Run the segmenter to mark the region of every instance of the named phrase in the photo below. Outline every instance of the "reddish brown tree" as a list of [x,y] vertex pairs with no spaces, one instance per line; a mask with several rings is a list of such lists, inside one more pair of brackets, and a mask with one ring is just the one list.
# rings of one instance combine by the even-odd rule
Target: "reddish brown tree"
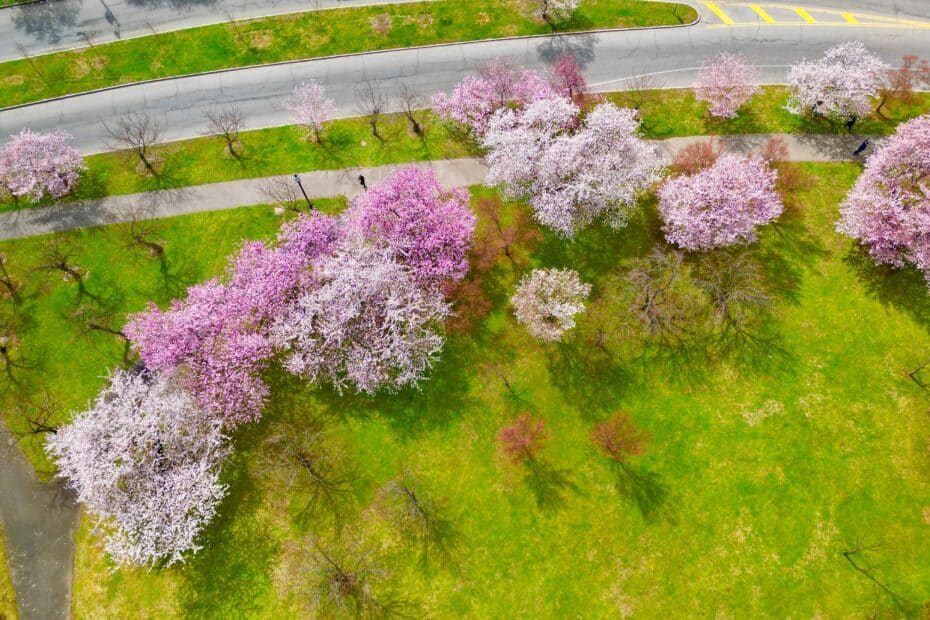
[[446,324],[448,329],[455,332],[463,332],[470,331],[476,323],[489,316],[493,306],[490,300],[485,293],[481,280],[476,275],[471,275],[457,285],[449,283],[446,289],[446,296],[453,304],[453,313],[447,320]]
[[480,225],[476,243],[473,248],[473,258],[474,268],[481,271],[493,268],[502,254],[516,267],[525,265],[528,257],[537,243],[542,239],[542,235],[525,210],[516,206],[508,223],[502,215],[503,203],[498,197],[480,199],[476,204]]
[[692,175],[713,165],[722,153],[722,147],[717,139],[711,139],[692,142],[679,151],[673,159],[672,168],[675,173],[679,174]]
[[882,109],[889,103],[899,103],[908,104],[912,103],[915,90],[930,85],[930,62],[915,55],[905,55],[899,68],[889,71],[884,88],[882,90],[882,99],[876,111],[880,115],[884,116]]
[[644,454],[647,445],[651,439],[651,433],[636,428],[630,415],[622,410],[615,413],[609,418],[595,425],[591,435],[592,442],[605,456],[618,463],[623,463],[630,457]]
[[499,432],[499,440],[502,452],[515,464],[521,464],[531,461],[535,461],[550,437],[544,420],[535,418],[528,413],[524,413],[517,417],[511,425],[503,427]]

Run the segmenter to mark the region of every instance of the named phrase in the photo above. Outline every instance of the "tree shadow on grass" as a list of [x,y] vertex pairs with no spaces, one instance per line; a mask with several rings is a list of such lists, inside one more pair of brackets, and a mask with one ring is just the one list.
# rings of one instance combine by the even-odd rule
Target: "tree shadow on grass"
[[571,479],[568,475],[567,470],[560,469],[543,461],[537,460],[531,460],[526,463],[528,474],[525,482],[533,494],[539,508],[543,510],[556,510],[563,506],[569,493],[579,494],[580,489]]
[[655,522],[664,514],[667,519],[674,522],[674,516],[669,511],[668,502],[670,494],[667,486],[658,474],[644,470],[638,471],[628,464],[617,462],[612,462],[614,473],[614,484],[617,491],[623,496],[634,503],[646,522]]
[[866,251],[854,245],[843,259],[845,264],[851,268],[870,296],[876,299],[885,306],[902,311],[926,329],[930,329],[930,297],[927,290],[928,285],[923,275],[917,270],[912,268],[896,269],[886,265],[876,265]]
[[229,485],[229,493],[219,507],[218,514],[207,528],[202,538],[203,549],[180,570],[185,582],[180,587],[180,598],[184,617],[199,618],[226,618],[257,617],[267,613],[267,602],[273,594],[272,575],[273,559],[279,548],[259,516],[260,494],[247,475],[245,457],[238,452],[224,473],[225,482]]
[[572,341],[551,346],[546,350],[550,381],[562,393],[566,400],[574,405],[583,419],[589,422],[600,418],[600,413],[616,409],[624,393],[630,386],[631,378],[626,369],[613,358],[607,356],[595,348],[585,348]]

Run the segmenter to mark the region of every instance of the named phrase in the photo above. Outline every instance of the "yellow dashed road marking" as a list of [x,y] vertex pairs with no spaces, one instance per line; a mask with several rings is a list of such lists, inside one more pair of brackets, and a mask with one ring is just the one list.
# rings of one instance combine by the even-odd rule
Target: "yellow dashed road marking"
[[776,23],[775,21],[763,8],[756,4],[747,5],[766,22],[772,24]]
[[803,19],[808,23],[816,23],[816,21],[805,9],[798,7],[792,7],[795,12]]
[[852,14],[848,13],[841,13],[841,15],[848,23],[853,24],[858,24],[858,21]]
[[723,23],[731,26],[736,23],[713,2],[705,2],[704,5],[719,18],[720,18]]

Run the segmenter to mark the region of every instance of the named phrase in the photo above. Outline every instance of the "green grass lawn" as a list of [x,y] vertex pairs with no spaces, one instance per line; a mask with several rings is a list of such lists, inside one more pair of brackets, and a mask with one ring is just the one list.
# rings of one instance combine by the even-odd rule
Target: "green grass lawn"
[[[336,9],[207,26],[99,45],[84,50],[52,54],[0,64],[0,107],[14,105],[123,83],[273,62],[440,43],[550,33],[554,29],[536,15],[529,0],[469,0],[465,2],[440,0],[431,2]],[[557,31],[568,31],[690,23],[698,17],[694,9],[684,5],[627,0],[585,0],[571,20],[556,27]]]
[[2,527],[0,527],[0,619],[9,620],[16,620],[18,616],[16,597],[12,584]]
[[[68,200],[92,199],[106,196],[297,172],[358,166],[364,167],[406,162],[473,156],[480,154],[478,148],[442,122],[428,110],[416,113],[426,133],[422,139],[414,135],[402,115],[385,115],[381,130],[387,141],[382,143],[372,137],[365,118],[340,119],[329,123],[328,139],[322,145],[307,141],[299,128],[281,127],[244,132],[240,136],[243,158],[235,159],[226,154],[223,138],[211,137],[174,142],[153,149],[154,156],[163,163],[163,172],[159,178],[138,174],[135,157],[124,152],[98,154],[86,157],[87,169],[77,190]],[[644,137],[658,139],[680,136],[761,133],[835,133],[843,130],[841,125],[796,117],[783,109],[786,93],[784,87],[766,87],[735,120],[721,122],[708,119],[705,113],[706,104],[696,102],[690,89],[608,94],[609,99],[623,106],[640,106]],[[893,132],[898,123],[930,111],[930,94],[918,93],[911,104],[895,103],[886,107],[887,119],[874,115],[858,124],[855,131],[868,134],[887,134]],[[14,204],[0,197],[0,211],[20,208],[27,203]]]
[[[926,414],[930,397],[905,375],[930,353],[930,298],[919,274],[874,268],[834,228],[838,204],[861,169],[853,164],[803,165],[814,178],[777,225],[765,230],[752,258],[763,272],[774,303],[763,350],[740,358],[647,349],[630,340],[612,362],[585,345],[594,323],[589,311],[565,346],[541,346],[516,324],[506,302],[521,272],[503,260],[482,278],[494,311],[468,332],[451,334],[441,360],[422,390],[365,398],[306,388],[272,371],[272,401],[261,422],[241,429],[225,477],[231,488],[198,556],[172,570],[111,571],[86,522],[78,535],[72,607],[76,618],[313,617],[285,584],[291,545],[314,527],[294,516],[302,497],[265,484],[256,463],[263,454],[262,441],[283,420],[302,426],[319,419],[354,462],[357,472],[341,535],[377,549],[394,590],[420,601],[422,617],[823,617],[899,617],[930,602],[930,422]],[[216,274],[240,238],[269,237],[279,221],[266,206],[168,219],[159,223],[168,251],[165,265],[128,250],[117,226],[62,235],[87,271],[87,291],[108,300],[117,318],[149,299],[164,303],[180,286]],[[28,367],[14,373],[21,385],[6,383],[5,403],[46,386],[64,414],[95,394],[107,369],[119,364],[122,347],[110,336],[81,337],[67,317],[76,302],[76,287],[59,279],[33,277],[22,290],[20,354]],[[610,299],[622,289],[610,275],[651,250],[659,236],[654,209],[650,205],[622,233],[595,227],[570,244],[547,235],[531,253],[529,266],[571,266],[594,285],[593,299]],[[376,491],[403,471],[412,472],[457,531],[456,561],[421,565],[418,552],[384,520]],[[629,465],[647,484],[636,502],[627,482],[589,443],[591,425],[621,408],[654,437],[645,454]],[[495,433],[522,411],[546,418],[553,435],[534,474],[498,456]],[[17,278],[34,265],[47,238],[0,243]],[[851,557],[892,594],[885,593],[841,554],[861,548]],[[322,545],[335,546],[335,533],[319,530]],[[37,462],[38,442],[25,447]],[[687,259],[695,270],[702,266],[698,256]]]

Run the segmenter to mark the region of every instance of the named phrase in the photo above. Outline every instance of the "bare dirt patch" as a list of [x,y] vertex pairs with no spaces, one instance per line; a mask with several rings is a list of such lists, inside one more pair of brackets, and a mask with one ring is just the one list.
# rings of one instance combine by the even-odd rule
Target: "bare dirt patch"
[[383,36],[388,34],[391,30],[392,25],[391,16],[385,13],[383,13],[370,18],[369,20],[372,30],[376,33]]
[[249,38],[250,46],[256,49],[266,49],[270,47],[274,40],[274,36],[272,30],[261,30],[259,31],[250,32],[248,36]]

